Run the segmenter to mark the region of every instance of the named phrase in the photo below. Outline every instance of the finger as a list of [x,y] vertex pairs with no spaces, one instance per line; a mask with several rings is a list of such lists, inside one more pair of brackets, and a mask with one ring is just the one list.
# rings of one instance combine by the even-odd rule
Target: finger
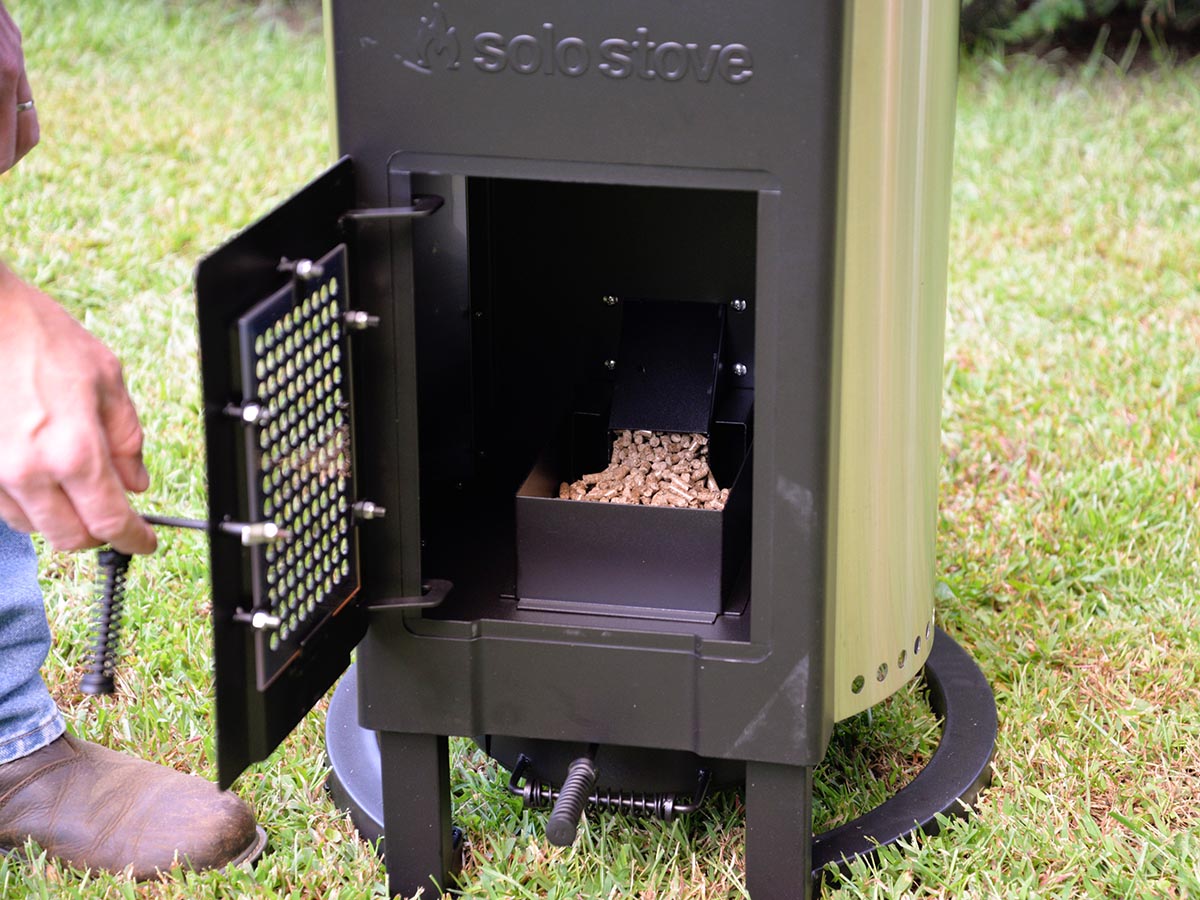
[[149,486],[149,475],[140,452],[135,457],[114,457],[112,461],[115,470],[122,485],[126,490],[138,493],[144,492]]
[[34,528],[22,509],[4,490],[0,489],[0,518],[13,530],[32,534]]
[[144,436],[137,413],[118,368],[114,377],[108,379],[101,385],[100,414],[102,427],[106,436],[113,465],[124,488],[136,492],[142,492],[149,487],[149,475],[142,456]]
[[0,173],[10,168],[16,162],[17,118],[17,90],[20,77],[24,72],[24,61],[21,49],[21,39],[19,30],[1,3],[0,6]]
[[102,451],[92,465],[63,480],[63,488],[76,513],[92,537],[111,544],[124,553],[152,553],[156,547],[156,538],[152,528],[130,508],[120,477],[108,456]]
[[[13,164],[20,161],[27,153],[35,147],[40,138],[40,127],[36,107],[18,111],[16,117],[16,126]],[[22,72],[18,80],[16,91],[16,104],[24,103],[33,99],[32,91],[25,72]]]
[[0,172],[7,171],[16,161],[16,153],[18,118],[16,93],[17,79],[16,74],[5,70],[3,66],[0,66]]
[[41,533],[47,542],[57,550],[69,551],[98,546],[105,541],[90,533],[61,488],[52,482],[47,481],[32,485],[24,485],[19,489],[10,489],[10,495],[26,514],[32,531]]

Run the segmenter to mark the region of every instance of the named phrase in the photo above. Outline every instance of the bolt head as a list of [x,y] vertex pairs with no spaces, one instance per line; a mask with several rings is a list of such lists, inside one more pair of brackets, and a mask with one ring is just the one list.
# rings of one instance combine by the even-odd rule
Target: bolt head
[[610,371],[615,369],[616,363],[614,359],[608,359],[604,361],[604,367]]
[[617,304],[618,300],[617,296],[609,295],[605,295],[602,299],[603,303],[607,306],[613,306]]
[[747,307],[747,302],[743,299],[739,298],[733,300],[731,304],[732,307],[735,312],[741,312],[745,311]]
[[748,371],[747,367],[741,363],[736,363],[733,367],[733,371],[736,376],[741,377],[746,375]]

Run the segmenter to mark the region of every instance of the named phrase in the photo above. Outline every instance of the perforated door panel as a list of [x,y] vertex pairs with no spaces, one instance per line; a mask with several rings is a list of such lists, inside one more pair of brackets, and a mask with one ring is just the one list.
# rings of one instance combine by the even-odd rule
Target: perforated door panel
[[348,356],[343,318],[347,308],[346,248],[343,243],[316,262],[317,277],[293,280],[238,320],[238,344],[242,373],[242,409],[253,403],[260,411],[260,422],[246,429],[244,461],[252,521],[273,522],[286,538],[252,547],[251,578],[254,610],[265,612],[279,627],[256,631],[256,675],[259,688],[264,689],[300,656],[305,639],[347,604],[358,591],[357,534],[353,526],[352,431],[350,426]]

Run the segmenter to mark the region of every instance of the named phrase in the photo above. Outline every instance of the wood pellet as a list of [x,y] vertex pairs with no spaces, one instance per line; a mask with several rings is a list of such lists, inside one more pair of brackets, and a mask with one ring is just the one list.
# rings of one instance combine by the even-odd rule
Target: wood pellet
[[730,489],[720,489],[708,465],[708,437],[702,434],[643,431],[621,431],[615,438],[610,464],[603,471],[584,475],[572,484],[562,482],[558,498],[620,504],[720,510],[724,508]]

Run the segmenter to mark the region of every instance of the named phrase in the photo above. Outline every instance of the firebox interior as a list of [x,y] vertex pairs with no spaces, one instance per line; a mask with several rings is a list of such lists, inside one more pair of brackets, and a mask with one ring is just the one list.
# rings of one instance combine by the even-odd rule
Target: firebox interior
[[[450,208],[438,226],[414,232],[414,288],[425,299],[414,308],[420,435],[422,576],[450,580],[455,588],[441,606],[424,614],[439,618],[510,618],[531,610],[619,615],[698,624],[746,610],[751,518],[749,462],[752,441],[757,198],[754,192],[470,177],[413,176],[412,191],[440,193]],[[558,484],[605,467],[617,427],[675,430],[681,421],[709,437],[712,474],[733,492],[725,511],[606,506],[557,498]],[[697,558],[707,562],[701,579],[692,576]],[[553,584],[575,585],[587,595],[556,589]]]

